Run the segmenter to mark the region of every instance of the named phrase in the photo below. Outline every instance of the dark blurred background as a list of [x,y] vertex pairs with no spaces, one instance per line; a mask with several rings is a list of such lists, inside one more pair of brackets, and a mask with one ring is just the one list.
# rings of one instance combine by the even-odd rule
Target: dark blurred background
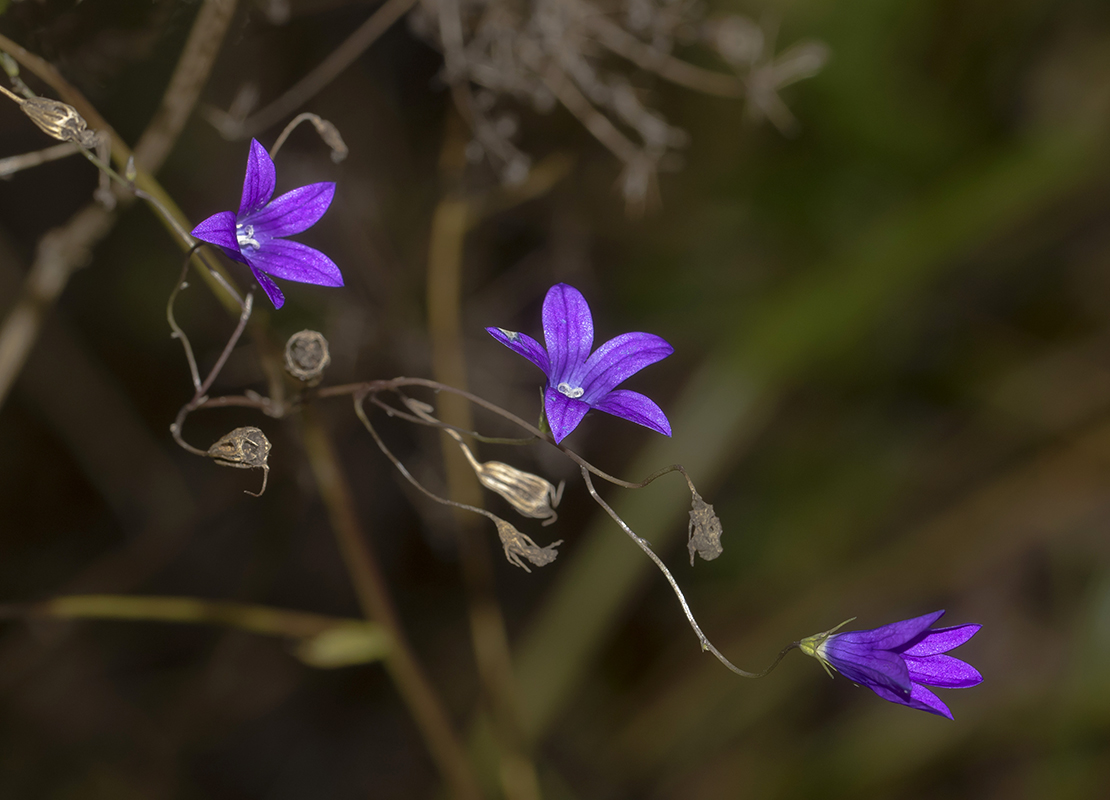
[[[739,666],[761,670],[785,644],[855,616],[862,629],[945,608],[945,623],[981,622],[984,630],[957,653],[985,675],[979,688],[942,692],[955,722],[889,704],[795,653],[763,681],[741,680],[701,651],[663,577],[590,499],[571,463],[549,448],[482,447],[482,454],[569,483],[556,526],[512,520],[541,544],[563,538],[558,561],[528,574],[504,562],[490,525],[467,531],[487,541],[535,766],[544,798],[1101,798],[1110,784],[1110,539],[1110,6],[1099,0],[846,0],[839,3],[714,1],[707,11],[773,22],[781,42],[820,39],[832,54],[822,72],[781,92],[800,125],[791,137],[754,118],[744,101],[702,95],[624,67],[656,108],[691,135],[679,169],[660,174],[658,206],[630,215],[617,183],[622,166],[563,109],[545,116],[519,106],[520,148],[570,165],[549,190],[485,215],[463,247],[461,327],[470,390],[533,420],[541,374],[483,333],[490,324],[539,335],[539,306],[549,285],[564,280],[586,293],[601,341],[631,329],[662,334],[677,351],[627,384],[659,401],[673,424],[673,439],[593,413],[566,442],[600,467],[633,481],[679,460],[724,522],[723,557],[689,568],[683,543],[689,497],[675,475],[641,491],[601,490],[672,567],[707,635]],[[268,491],[257,500],[258,474],[222,469],[175,446],[167,428],[192,391],[180,345],[170,338],[164,311],[182,256],[148,208],[132,205],[65,289],[0,416],[0,600],[15,604],[76,593],[194,596],[358,618],[360,612],[293,419],[275,420],[249,410],[210,410],[190,417],[185,437],[203,448],[237,425],[262,426],[273,443]],[[380,663],[324,671],[298,662],[283,639],[200,625],[33,619],[0,627],[0,798],[433,798],[443,787],[417,729]],[[344,290],[283,283],[288,305],[268,317],[276,342],[305,327],[322,331],[332,344],[328,384],[431,373],[426,279],[433,214],[449,188],[442,153],[461,127],[441,73],[442,57],[400,21],[305,107],[335,123],[351,150],[338,165],[308,126],[297,129],[277,160],[279,192],[317,180],[337,181],[336,200],[322,222],[297,239],[326,251],[345,273]],[[483,713],[452,517],[404,484],[342,399],[319,404],[407,633],[462,737]],[[54,64],[131,143],[155,112],[197,10],[196,2],[0,0],[0,32]],[[240,3],[200,103],[226,109],[248,81],[266,104],[318,63],[375,10],[368,2]],[[0,311],[14,303],[40,237],[89,202],[97,174],[78,156],[21,172],[0,183]],[[247,142],[226,140],[196,112],[157,177],[194,224],[239,200]],[[203,368],[213,364],[234,323],[198,280],[176,304]],[[443,488],[442,454],[435,433],[376,415],[385,439],[428,486]],[[0,158],[52,143],[6,100],[0,103]],[[213,391],[266,390],[249,332]],[[500,191],[483,164],[468,166],[472,191]],[[497,797],[496,765],[478,758],[483,784]],[[497,436],[513,433],[487,415],[476,420]],[[270,147],[281,125],[258,135]]]

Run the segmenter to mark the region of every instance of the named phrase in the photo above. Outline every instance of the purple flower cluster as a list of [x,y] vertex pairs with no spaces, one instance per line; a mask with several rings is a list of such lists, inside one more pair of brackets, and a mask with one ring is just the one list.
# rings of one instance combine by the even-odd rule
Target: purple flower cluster
[[320,219],[332,202],[336,185],[330,181],[302,186],[272,200],[276,185],[276,172],[273,160],[259,142],[252,139],[239,212],[224,211],[207,218],[192,231],[193,237],[220,247],[231,259],[247,264],[263,290],[277,309],[284,305],[284,295],[270,276],[298,282],[330,286],[343,286],[343,277],[334,262],[318,250],[283,238],[305,231]]
[[643,368],[673,353],[673,348],[659,336],[640,332],[626,333],[609,340],[592,352],[594,333],[592,314],[584,297],[576,288],[559,283],[549,289],[543,304],[542,321],[546,349],[528,335],[495,327],[486,328],[493,337],[540,368],[547,375],[544,403],[547,421],[556,442],[560,442],[575,429],[591,408],[634,422],[668,436],[672,434],[669,421],[656,403],[640,393],[615,387]]
[[884,699],[952,719],[952,715],[947,706],[926,687],[965,688],[979,684],[983,678],[974,667],[945,653],[965,643],[981,629],[979,624],[970,624],[934,629],[929,627],[946,613],[942,610],[870,630],[835,633],[836,629],[803,639],[798,646],[806,654],[816,658],[827,668],[831,667],[855,683],[869,688]]

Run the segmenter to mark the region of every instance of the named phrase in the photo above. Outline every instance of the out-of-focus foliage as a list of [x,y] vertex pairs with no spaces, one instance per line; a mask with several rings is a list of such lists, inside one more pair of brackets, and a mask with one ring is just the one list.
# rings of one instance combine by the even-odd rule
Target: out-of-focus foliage
[[[740,666],[760,670],[783,645],[856,615],[863,629],[946,607],[945,623],[985,626],[959,653],[986,677],[977,689],[944,692],[955,722],[887,704],[795,655],[762,681],[742,681],[702,653],[663,579],[588,497],[572,465],[553,452],[483,445],[474,455],[568,483],[553,527],[520,521],[524,535],[563,540],[557,561],[527,574],[499,561],[496,577],[545,798],[1099,798],[1110,783],[1110,310],[1110,7],[1100,0],[859,0],[803,2],[711,6],[779,27],[781,41],[823,40],[832,56],[820,75],[783,91],[800,127],[794,139],[753,121],[743,102],[693,93],[633,69],[627,80],[689,136],[682,170],[660,176],[661,207],[641,220],[626,217],[617,162],[567,114],[519,112],[520,139],[536,157],[571,154],[572,173],[542,196],[485,217],[466,238],[462,318],[471,390],[534,420],[538,407],[535,370],[487,337],[486,324],[529,331],[547,287],[566,280],[589,296],[601,341],[625,329],[663,334],[677,353],[628,383],[658,400],[674,426],[671,440],[604,416],[588,417],[566,442],[605,469],[632,480],[681,460],[723,523],[722,556],[688,567],[689,493],[676,475],[637,492],[601,491],[674,568],[707,635]],[[150,213],[135,205],[69,285],[0,416],[0,598],[15,603],[83,591],[198,596],[357,617],[357,606],[304,457],[298,425],[231,408],[189,419],[191,440],[210,443],[237,426],[261,426],[271,442],[269,487],[259,500],[255,473],[219,469],[174,447],[166,428],[193,391],[178,344],[169,338],[164,309],[181,257]],[[420,738],[380,665],[313,670],[279,641],[244,632],[145,623],[36,621],[0,629],[0,796],[16,798],[403,798],[432,796],[437,780]],[[456,126],[439,54],[398,24],[308,105],[340,129],[351,155],[338,166],[306,127],[281,152],[278,191],[315,181],[337,181],[333,208],[302,240],[325,251],[344,271],[345,290],[295,286],[271,326],[283,336],[311,327],[330,341],[329,383],[430,373],[424,280],[432,215],[442,192],[496,190],[496,181],[474,165],[458,188],[446,176],[443,141]],[[481,711],[450,516],[404,487],[344,402],[322,406],[409,635],[462,730]],[[0,31],[53,62],[131,142],[154,113],[196,9],[192,3],[23,2],[8,7]],[[273,99],[326,56],[372,11],[362,4],[293,2],[282,25],[258,3],[241,6],[202,101],[226,109],[247,80]],[[97,178],[86,160],[71,157],[0,182],[0,312],[6,311],[40,237],[90,200]],[[195,115],[158,177],[192,220],[235,205],[246,151]],[[176,303],[203,367],[216,359],[233,323],[198,281]],[[442,484],[439,441],[432,433],[382,421],[383,435],[423,481]],[[49,144],[10,103],[0,107],[0,158]],[[234,351],[215,392],[265,385],[247,343]],[[490,495],[490,509],[508,517],[512,508]]]

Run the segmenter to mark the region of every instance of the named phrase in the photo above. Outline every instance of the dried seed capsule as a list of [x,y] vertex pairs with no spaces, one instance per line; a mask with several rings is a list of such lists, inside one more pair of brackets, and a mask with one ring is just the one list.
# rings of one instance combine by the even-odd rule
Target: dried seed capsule
[[688,550],[692,567],[697,553],[704,560],[714,560],[723,553],[721,539],[723,527],[711,504],[706,503],[698,493],[694,492],[692,497],[689,526]]
[[257,427],[249,426],[235,429],[221,438],[210,447],[207,454],[219,465],[243,469],[262,469],[264,473],[263,485],[259,493],[246,492],[259,497],[265,490],[268,474],[268,456],[271,449],[271,444],[263,432]]
[[73,107],[61,101],[40,97],[21,99],[20,104],[22,110],[39,128],[52,137],[61,141],[72,141],[90,149],[97,145],[96,135],[88,129],[86,121]]
[[556,521],[557,515],[554,509],[558,506],[565,485],[561,482],[558,488],[542,477],[524,471],[502,462],[492,461],[480,463],[475,460],[469,450],[460,443],[481,483],[487,488],[499,494],[513,506],[521,515],[544,520],[543,525],[550,525]]
[[295,378],[310,385],[317,385],[322,378],[324,371],[331,361],[327,339],[317,331],[303,330],[290,337],[285,348],[285,370]]
[[556,547],[562,543],[562,539],[541,548],[528,536],[519,532],[513,525],[495,516],[493,518],[508,561],[530,573],[531,571],[521,559],[522,557],[536,566],[543,566],[554,561],[557,556]]

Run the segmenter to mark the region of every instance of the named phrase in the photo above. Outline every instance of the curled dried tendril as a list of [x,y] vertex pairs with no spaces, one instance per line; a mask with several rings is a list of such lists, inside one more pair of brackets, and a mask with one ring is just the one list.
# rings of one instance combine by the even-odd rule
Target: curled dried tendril
[[272,445],[262,431],[258,427],[249,426],[237,428],[222,437],[208,449],[207,456],[220,465],[243,469],[262,469],[264,475],[260,493],[245,492],[257,497],[264,493],[268,477],[268,458]]

